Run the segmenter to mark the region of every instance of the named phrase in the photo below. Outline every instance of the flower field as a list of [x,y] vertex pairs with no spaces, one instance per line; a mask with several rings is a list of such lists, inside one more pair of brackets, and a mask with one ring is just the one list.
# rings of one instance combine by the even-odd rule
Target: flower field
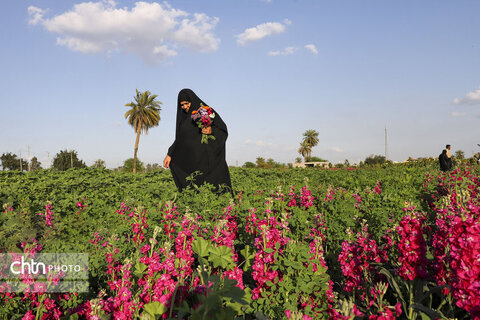
[[0,172],[0,253],[14,252],[32,255],[39,253],[89,253],[89,291],[81,293],[48,293],[35,283],[22,293],[12,292],[6,283],[1,286],[0,319],[432,319],[480,319],[480,191],[479,168],[462,166],[446,174],[439,171],[435,165],[409,163],[383,167],[342,170],[295,169],[275,170],[231,168],[235,197],[213,195],[207,185],[178,194],[168,171],[139,174],[122,173],[90,168],[62,172],[46,170],[23,173],[11,171]]

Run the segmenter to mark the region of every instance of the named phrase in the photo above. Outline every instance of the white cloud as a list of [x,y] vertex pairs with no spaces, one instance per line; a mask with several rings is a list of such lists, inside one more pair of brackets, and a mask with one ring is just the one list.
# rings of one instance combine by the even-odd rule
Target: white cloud
[[244,141],[245,146],[246,145],[262,147],[274,147],[277,146],[271,143],[268,143],[261,140],[256,140],[248,139]]
[[297,48],[289,46],[290,47],[286,47],[284,50],[280,51],[270,51],[269,50],[268,55],[274,56],[283,55],[290,55],[296,52],[297,50]]
[[318,53],[318,51],[315,45],[313,44],[306,44],[308,45],[303,46],[314,54],[317,55]]
[[452,112],[451,116],[454,117],[459,117],[467,115],[465,114],[467,113]]
[[475,91],[470,92],[463,98],[455,98],[453,101],[453,103],[459,105],[459,104],[476,105],[480,104],[480,85],[479,88]]
[[331,147],[331,150],[338,153],[344,153],[345,151],[341,148],[337,146],[333,146],[335,147]]
[[98,2],[85,2],[74,5],[71,10],[48,19],[45,16],[45,10],[32,6],[27,9],[30,16],[29,24],[42,25],[47,31],[58,34],[57,44],[82,53],[97,53],[117,51],[123,51],[140,55],[145,61],[156,62],[177,55],[180,48],[184,47],[196,52],[211,52],[217,50],[220,42],[212,32],[219,20],[200,13],[190,14],[184,11],[172,8],[168,3],[161,4],[154,2],[136,2],[133,8],[117,8],[114,0],[105,0]]
[[296,151],[298,147],[295,147],[283,144],[274,143],[262,140],[256,140],[248,139],[243,142],[243,145],[247,146],[250,151],[253,147],[256,150],[266,151],[285,152],[291,153]]
[[153,48],[153,52],[155,55],[159,55],[162,57],[172,57],[177,55],[177,52],[173,50],[169,49],[164,45],[160,46],[157,46]]
[[284,24],[277,22],[269,22],[262,24],[255,26],[257,27],[248,28],[242,33],[236,36],[237,38],[237,43],[241,45],[245,45],[251,42],[257,41],[274,34],[279,34],[285,31],[287,25],[291,24],[291,20],[285,19]]
[[29,6],[27,10],[30,17],[31,17],[28,22],[29,24],[36,25],[42,21],[43,19],[43,17],[46,12],[47,11],[33,6]]

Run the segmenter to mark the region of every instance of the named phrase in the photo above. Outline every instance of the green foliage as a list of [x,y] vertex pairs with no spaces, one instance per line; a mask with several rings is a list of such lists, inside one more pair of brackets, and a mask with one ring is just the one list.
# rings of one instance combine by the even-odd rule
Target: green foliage
[[70,151],[64,150],[57,153],[53,160],[53,168],[63,171],[73,168],[84,168],[87,166],[86,165],[83,161],[78,159],[78,157],[77,152],[73,150]]
[[105,161],[101,159],[97,159],[93,165],[92,167],[97,168],[105,168]]
[[316,156],[312,156],[310,159],[310,161],[315,162],[327,162],[329,161]]
[[265,159],[261,157],[257,157],[256,162],[256,163],[251,162],[247,162],[241,167],[246,168],[260,168],[264,169],[281,168],[285,168],[288,166],[284,164],[277,162],[272,158],[270,158],[265,161]]
[[137,165],[137,154],[140,134],[143,133],[147,134],[150,128],[158,126],[160,119],[161,102],[156,100],[158,96],[147,91],[143,92],[139,92],[136,88],[136,95],[134,98],[134,102],[127,103],[125,106],[130,108],[124,115],[128,122],[134,129],[137,135],[134,150],[134,158],[132,170],[135,174]]
[[312,155],[311,157],[312,148],[318,144],[319,140],[318,136],[320,136],[318,132],[312,129],[309,129],[302,134],[304,138],[300,146],[299,153],[303,155],[302,156],[306,157],[306,161],[311,161]]
[[367,157],[364,162],[365,165],[380,165],[386,163],[386,159],[385,156],[379,155],[371,155]]
[[125,106],[130,108],[125,114],[125,119],[127,119],[128,123],[134,128],[135,132],[148,133],[148,130],[153,127],[158,126],[160,119],[160,114],[161,106],[162,102],[155,100],[159,95],[151,94],[148,90],[144,92],[141,92],[136,89],[136,94],[134,97],[134,102],[127,103]]
[[245,162],[243,166],[241,167],[246,168],[255,168],[256,166],[256,164],[252,162]]
[[188,315],[188,319],[197,320],[212,320],[235,319],[236,316],[244,314],[244,306],[248,305],[250,298],[249,293],[235,286],[237,282],[236,280],[231,280],[227,278],[223,278],[218,275],[213,275],[204,269],[202,264],[199,269],[203,271],[197,272],[203,284],[210,284],[209,289],[205,295],[201,294],[194,294],[192,299],[201,303],[198,307],[186,304],[177,309],[178,314],[176,319],[182,319]]
[[303,140],[300,144],[300,146],[298,150],[298,153],[304,158],[304,162],[306,162],[310,160],[309,155],[311,152],[311,148],[307,141]]
[[37,157],[33,157],[31,160],[30,165],[30,169],[33,170],[40,170],[42,169],[41,164],[38,160]]
[[31,212],[31,208],[25,204],[21,204],[14,212],[7,204],[4,204],[5,213],[0,215],[0,248],[2,252],[18,252],[19,248],[18,247],[20,243],[30,241],[30,239],[37,237],[37,231],[42,231],[43,227],[39,220],[38,216]]
[[[127,172],[131,172],[133,171],[134,163],[134,158],[130,158],[126,160],[125,160],[123,165],[122,167],[122,171]],[[136,171],[140,172],[144,172],[145,170],[143,162],[138,159],[137,157],[136,170]]]
[[157,163],[152,163],[154,164],[147,164],[145,167],[145,172],[148,172],[161,171],[165,170],[161,165]]
[[259,168],[264,168],[266,167],[266,163],[264,158],[260,157],[257,157],[256,160],[256,166]]
[[455,159],[457,160],[461,160],[465,159],[465,152],[461,150],[456,150],[455,155]]
[[1,157],[0,158],[2,165],[2,169],[5,170],[18,170],[27,171],[28,169],[28,162],[24,159],[19,159],[16,154],[13,154],[9,152],[10,153],[3,153]]
[[[72,307],[87,299],[96,299],[99,291],[106,286],[107,279],[105,257],[89,242],[96,231],[119,249],[115,257],[119,261],[129,258],[135,259],[137,250],[129,237],[132,222],[115,212],[122,202],[139,212],[144,210],[150,228],[145,238],[152,237],[152,229],[162,221],[162,208],[168,201],[174,201],[180,215],[201,215],[201,227],[210,230],[218,223],[224,208],[233,202],[238,218],[238,238],[234,244],[241,263],[238,267],[245,271],[244,281],[247,290],[238,289],[232,280],[224,279],[214,273],[232,266],[232,253],[229,248],[213,244],[205,238],[195,237],[193,249],[197,255],[196,266],[203,265],[208,270],[196,271],[203,281],[212,281],[212,290],[206,295],[190,293],[189,305],[178,306],[175,312],[184,314],[190,319],[207,319],[243,317],[281,319],[285,317],[284,310],[289,309],[294,314],[299,315],[298,303],[307,298],[325,302],[324,295],[329,278],[338,286],[342,280],[337,258],[348,227],[354,232],[359,231],[362,220],[367,220],[373,238],[379,239],[389,227],[400,219],[406,202],[424,211],[429,210],[425,199],[433,190],[423,190],[425,174],[439,174],[438,163],[427,161],[377,167],[366,167],[353,170],[268,170],[260,168],[231,168],[231,174],[235,197],[214,194],[212,185],[196,186],[192,179],[192,187],[179,194],[168,171],[153,171],[134,175],[129,172],[116,172],[103,169],[87,168],[66,171],[42,170],[28,172],[0,171],[0,208],[7,210],[0,215],[0,250],[5,252],[19,250],[20,243],[35,238],[41,243],[45,252],[89,252],[91,292],[72,299]],[[290,209],[288,242],[274,267],[285,275],[284,280],[271,287],[267,296],[252,302],[249,290],[253,285],[251,272],[256,250],[253,237],[245,232],[246,217],[252,207],[261,212],[265,209],[265,199],[278,192],[288,195],[290,186],[295,186],[298,193],[306,178],[315,199],[315,206],[306,210],[296,207]],[[319,268],[316,274],[311,266],[300,263],[309,259],[309,244],[305,239],[311,230],[313,217],[323,216],[327,226],[324,248],[329,271]],[[13,299],[0,306],[0,318],[21,318],[30,306],[18,299]],[[420,314],[435,314],[423,308],[433,287],[427,283],[409,306]],[[169,306],[152,304],[145,308],[152,319],[164,314]],[[53,205],[53,227],[45,226],[44,217],[37,214],[44,212],[48,201]],[[274,200],[272,211],[280,220],[286,212],[286,200]],[[138,278],[146,271],[134,260],[132,273]],[[320,320],[322,315],[304,309],[300,312]],[[202,302],[202,310],[193,309],[193,302]],[[362,197],[362,204],[357,206],[354,195]],[[374,188],[381,181],[381,193],[374,192]],[[403,297],[408,300],[406,288],[400,288]],[[332,193],[333,201],[325,201],[326,195]],[[82,211],[75,205],[80,202],[86,206]],[[160,234],[159,242],[167,240],[166,235]]]
[[230,269],[234,267],[234,262],[232,256],[232,252],[229,247],[223,246],[218,247],[214,246],[208,241],[201,238],[197,238],[192,245],[192,249],[200,258],[205,259],[212,264],[214,268],[220,267],[226,269]]
[[[299,306],[306,301],[320,305],[320,309],[327,310],[326,292],[329,288],[329,277],[319,260],[312,257],[308,243],[297,241],[290,241],[285,249],[284,253],[278,256],[278,262],[275,267],[283,276],[283,280],[275,284],[271,283],[270,289],[262,294],[263,298],[253,301],[253,308],[259,310],[272,319],[279,319],[284,317],[284,311],[289,310],[293,313],[298,313]],[[329,319],[327,312],[322,313],[312,312],[312,310],[307,310],[302,313],[316,319]],[[313,262],[318,266],[316,271],[314,271]],[[305,261],[309,261],[308,265],[303,264]]]

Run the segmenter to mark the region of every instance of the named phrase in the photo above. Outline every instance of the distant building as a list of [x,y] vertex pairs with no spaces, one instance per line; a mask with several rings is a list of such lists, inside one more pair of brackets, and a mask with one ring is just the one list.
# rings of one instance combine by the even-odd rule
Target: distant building
[[321,162],[306,162],[296,163],[292,163],[292,167],[295,168],[299,168],[314,167],[318,167],[327,168],[332,165],[329,163],[331,162],[325,161]]

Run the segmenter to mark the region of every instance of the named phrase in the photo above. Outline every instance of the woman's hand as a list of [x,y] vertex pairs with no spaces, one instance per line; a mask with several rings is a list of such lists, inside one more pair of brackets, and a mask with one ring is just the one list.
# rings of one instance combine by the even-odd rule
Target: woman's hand
[[169,168],[171,160],[171,156],[167,155],[164,160],[163,165],[165,168]]
[[202,128],[202,133],[205,134],[210,134],[212,133],[212,129],[211,126],[206,127]]

